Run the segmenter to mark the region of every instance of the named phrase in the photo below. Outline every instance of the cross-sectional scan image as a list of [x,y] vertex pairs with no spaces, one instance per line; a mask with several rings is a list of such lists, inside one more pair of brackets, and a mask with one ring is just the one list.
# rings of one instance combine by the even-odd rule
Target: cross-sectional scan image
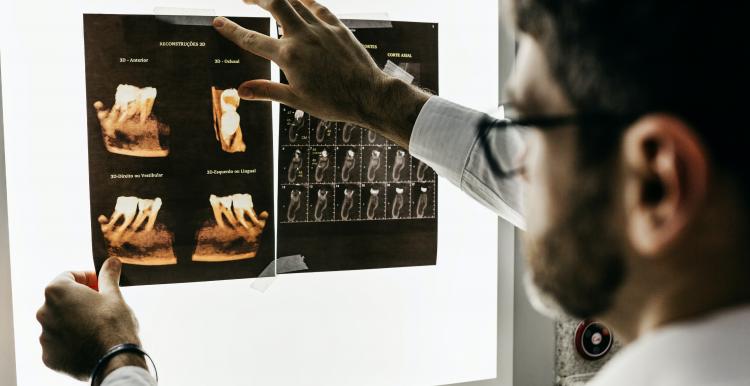
[[177,260],[173,248],[174,236],[163,223],[157,223],[157,217],[163,203],[161,198],[147,199],[119,196],[115,204],[114,210],[110,216],[100,215],[98,219],[101,232],[104,238],[108,257],[116,257],[126,264],[149,265],[161,265],[176,264]]
[[364,129],[352,123],[345,123],[340,126],[340,130],[337,130],[337,136],[336,143],[340,145],[350,145],[354,146],[358,145],[362,143],[362,133]]
[[428,182],[435,181],[437,176],[435,172],[427,165],[419,160],[415,159],[412,163],[412,179],[417,182]]
[[320,146],[323,145],[330,145],[335,143],[336,137],[336,132],[338,128],[338,124],[335,122],[328,121],[315,118],[313,122],[311,134],[311,144]]
[[334,193],[332,187],[328,185],[313,185],[311,191],[311,195],[308,209],[308,213],[311,214],[315,222],[333,221],[334,213]]
[[211,90],[213,107],[214,128],[217,140],[220,144],[222,150],[229,153],[244,152],[246,149],[240,124],[240,116],[237,112],[240,103],[240,99],[237,89],[232,89],[220,90],[212,86]]
[[387,189],[387,193],[388,203],[386,209],[386,215],[390,218],[394,219],[405,218],[409,218],[411,215],[411,207],[410,209],[411,195],[409,184],[388,184]]
[[[212,17],[158,15],[117,15],[85,14],[83,18],[86,73],[86,100],[88,144],[91,236],[94,265],[98,270],[107,258],[114,256],[123,260],[122,285],[144,285],[257,277],[276,258],[273,129],[271,104],[242,102],[236,88],[248,79],[271,79],[270,62],[240,48],[217,33],[211,25]],[[269,34],[269,18],[232,18],[241,26],[264,34]],[[306,177],[308,162],[304,152],[299,163],[299,176]]]
[[288,115],[286,119],[282,124],[283,131],[280,135],[281,142],[285,142],[290,145],[305,145],[309,144],[310,136],[310,116],[301,110],[294,110],[286,108],[286,111],[291,112],[291,115],[287,114]]
[[337,167],[336,172],[336,181],[344,183],[355,183],[361,181],[361,171],[359,166],[361,163],[361,147],[340,146],[336,152]]
[[192,257],[193,261],[203,261],[210,262],[246,259],[255,257],[260,246],[261,238],[269,216],[268,212],[264,211],[259,214],[255,212],[251,194],[236,194],[229,196],[219,197],[212,194],[209,199],[213,214],[213,218],[205,222],[196,234],[197,243],[196,250]]
[[303,222],[307,221],[308,215],[308,193],[309,187],[302,185],[284,185],[280,187],[279,198],[279,211],[285,218],[286,222]]
[[355,221],[360,219],[360,212],[361,200],[360,185],[337,185],[335,189],[336,203],[334,215],[337,220],[346,221]]
[[313,177],[311,182],[318,183],[333,183],[334,181],[335,159],[336,155],[333,148],[325,147],[313,147],[311,150],[311,176]]
[[411,157],[407,151],[396,146],[390,146],[388,149],[388,154],[389,160],[387,163],[388,169],[386,172],[386,176],[387,180],[393,182],[410,181],[411,177]]
[[387,157],[385,147],[381,146],[364,146],[361,151],[363,156],[363,161],[361,166],[363,179],[364,182],[384,182],[386,179],[386,159]]
[[[408,151],[374,131],[351,123],[326,121],[282,104],[280,111],[280,131],[278,210],[280,214],[278,236],[279,256],[302,254],[311,271],[324,271],[397,267],[435,264],[437,249],[437,180],[433,171],[410,155]],[[396,71],[401,79],[434,92],[438,90],[437,24],[392,22],[392,28],[352,30],[355,35],[366,47],[377,64],[387,72]],[[281,82],[287,81],[281,72]]]
[[157,95],[157,90],[152,87],[141,87],[125,84],[119,84],[115,93],[115,101],[111,108],[106,108],[103,102],[97,100],[94,105],[101,129],[104,145],[109,152],[124,155],[138,157],[165,157],[169,154],[168,139],[171,130],[168,125],[160,121],[153,113],[153,109]]
[[417,183],[412,186],[412,197],[417,199],[416,200],[412,199],[412,212],[416,218],[430,218],[435,216],[436,196],[433,185],[429,184]]

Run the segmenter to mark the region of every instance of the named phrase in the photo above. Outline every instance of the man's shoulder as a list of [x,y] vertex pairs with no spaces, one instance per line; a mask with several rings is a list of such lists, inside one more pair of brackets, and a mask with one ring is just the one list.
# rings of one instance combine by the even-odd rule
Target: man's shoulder
[[589,384],[589,386],[648,385],[670,386],[675,385],[716,385],[729,386],[750,384],[750,367],[747,361],[750,356],[750,304],[718,312],[697,320],[673,324],[643,336],[623,349],[616,357],[611,360]]

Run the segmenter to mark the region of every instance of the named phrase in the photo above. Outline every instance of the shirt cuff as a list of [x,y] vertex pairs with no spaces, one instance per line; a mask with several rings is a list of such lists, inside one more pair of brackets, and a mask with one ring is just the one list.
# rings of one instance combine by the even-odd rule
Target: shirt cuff
[[[412,155],[434,169],[439,176],[447,179],[476,200],[494,211],[498,215],[521,229],[525,229],[525,220],[521,212],[522,204],[521,187],[518,181],[512,178],[496,178],[486,156],[477,144],[479,139],[479,126],[482,121],[492,118],[483,113],[451,102],[433,95],[426,103],[420,112],[413,128],[410,140],[409,150]],[[517,153],[513,149],[521,145],[520,138],[515,138],[510,132],[491,132],[489,140],[493,145],[494,153],[502,156]]]
[[125,366],[117,369],[108,374],[101,384],[101,386],[156,386],[157,382],[156,381],[147,370],[137,366]]
[[475,128],[483,117],[483,113],[461,106],[436,96],[432,96],[424,105],[414,125],[410,139],[409,152],[415,157],[423,161],[431,167],[442,177],[447,179],[456,185],[462,188],[462,176],[470,154],[478,138]]

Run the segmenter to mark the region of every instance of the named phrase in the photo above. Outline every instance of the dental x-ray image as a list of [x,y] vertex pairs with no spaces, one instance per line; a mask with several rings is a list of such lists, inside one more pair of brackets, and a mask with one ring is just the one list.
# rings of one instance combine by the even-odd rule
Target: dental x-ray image
[[[400,147],[375,131],[351,123],[327,121],[282,104],[279,112],[280,116],[278,209],[279,217],[278,244],[279,256],[302,254],[311,271],[321,271],[378,268],[435,264],[437,245],[437,180],[434,172],[409,154],[408,150]],[[392,22],[392,29],[358,29],[353,32],[381,68],[406,72],[415,85],[438,92],[437,24]],[[285,75],[281,72],[281,81],[286,82]]]
[[[212,18],[195,16],[85,14],[83,18],[86,74],[86,100],[81,103],[87,110],[90,211],[93,263],[98,270],[108,257],[117,257],[123,262],[122,285],[142,285],[257,277],[275,258],[275,218],[272,110],[270,104],[248,103],[240,100],[237,88],[246,79],[270,79],[271,67],[267,61],[243,50],[218,34],[211,25]],[[265,34],[269,32],[268,18],[233,18],[239,25]],[[307,153],[304,149],[293,177],[307,177]],[[307,115],[301,112],[297,141],[304,141]]]
[[246,149],[240,124],[240,116],[237,112],[240,103],[240,99],[237,89],[232,89],[220,90],[212,86],[211,90],[213,107],[214,127],[216,138],[219,142],[222,150],[229,153],[244,152]]
[[108,256],[118,258],[124,263],[142,265],[161,265],[176,264],[177,260],[173,250],[174,236],[163,223],[157,223],[157,217],[163,203],[160,197],[152,199],[143,199],[136,197],[119,196],[117,200],[113,211],[110,217],[99,215],[98,219],[105,242]]
[[105,148],[112,153],[136,157],[165,157],[169,154],[168,138],[171,130],[168,125],[159,121],[157,117],[152,113],[157,97],[157,90],[151,86],[142,88],[126,84],[119,84],[116,89],[114,105],[108,110],[102,101],[95,101],[94,106],[101,128]]
[[197,243],[195,251],[192,257],[193,261],[204,261],[209,262],[239,260],[255,257],[260,246],[260,240],[267,223],[269,213],[264,211],[259,214],[255,211],[251,194],[244,193],[221,197],[212,194],[208,200],[212,209],[213,217],[205,222],[196,235]]

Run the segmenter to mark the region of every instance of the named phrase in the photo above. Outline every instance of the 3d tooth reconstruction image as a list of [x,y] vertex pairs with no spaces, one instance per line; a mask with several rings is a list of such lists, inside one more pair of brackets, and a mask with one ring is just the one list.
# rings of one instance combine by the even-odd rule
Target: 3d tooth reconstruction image
[[[88,168],[89,218],[93,267],[98,271],[109,257],[118,257],[124,262],[120,286],[134,286],[258,278],[276,260],[276,203],[274,179],[277,172],[274,150],[275,135],[272,104],[246,102],[241,99],[238,86],[248,79],[271,80],[271,62],[241,48],[221,35],[204,16],[174,15],[83,14],[83,25],[85,64],[85,96],[80,105],[86,113],[86,133]],[[308,167],[309,151],[298,144],[309,140],[309,115],[299,111],[296,143],[285,152],[288,163],[296,150],[301,150],[290,170],[291,179],[304,179],[313,171]],[[232,21],[245,28],[268,36],[270,26],[268,17],[232,17]],[[308,190],[299,187],[300,195],[295,221],[308,221]],[[332,155],[328,174],[332,175],[336,165]],[[280,164],[286,182],[287,166]],[[287,220],[285,207],[280,219]]]
[[237,112],[240,103],[240,99],[237,89],[232,89],[220,90],[214,87],[211,88],[212,95],[214,124],[214,128],[217,140],[220,144],[222,150],[229,153],[245,152],[246,146],[243,140],[243,136],[240,124],[240,116]]
[[114,210],[109,218],[104,215],[99,216],[98,220],[101,231],[104,237],[108,255],[112,257],[118,257],[123,263],[141,265],[162,265],[175,264],[177,260],[173,250],[173,234],[162,224],[157,222],[157,217],[162,206],[162,198],[149,199],[127,196],[121,196],[117,198]]
[[214,217],[206,221],[197,233],[196,239],[197,244],[193,257],[194,261],[214,262],[246,259],[255,257],[260,245],[260,238],[264,230],[269,214],[264,211],[257,215],[254,209],[251,194],[235,194],[230,196],[219,197],[215,195],[210,196],[209,201]]
[[100,100],[94,103],[100,125],[106,150],[112,153],[137,157],[166,157],[170,151],[167,142],[170,131],[169,126],[159,121],[157,117],[152,114],[157,95],[157,89],[152,87],[141,88],[131,85],[121,84],[116,88],[114,105],[108,110]]

